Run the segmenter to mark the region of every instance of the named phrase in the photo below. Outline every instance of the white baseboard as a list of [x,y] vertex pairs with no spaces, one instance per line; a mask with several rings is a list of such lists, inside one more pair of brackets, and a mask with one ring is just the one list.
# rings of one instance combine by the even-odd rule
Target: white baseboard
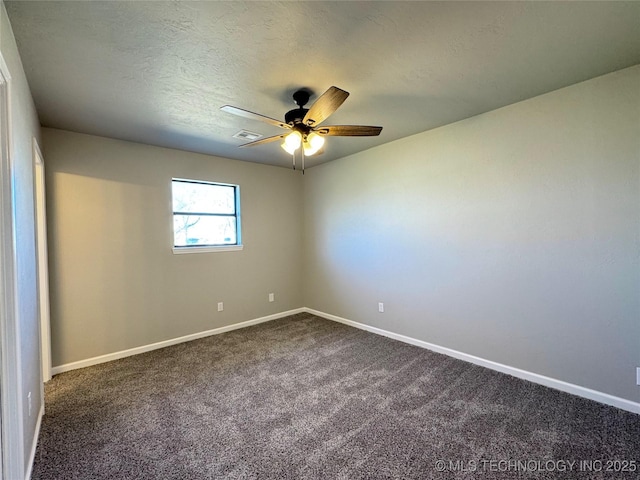
[[378,328],[308,308],[303,308],[304,311],[326,319],[334,321],[423,348],[481,366],[519,378],[575,395],[635,413],[640,415],[640,403],[629,400],[546,376],[509,366],[451,349]]
[[44,415],[44,398],[39,409],[37,422],[32,441],[32,445],[30,453],[29,458],[27,469],[25,476],[25,480],[30,480],[36,452],[38,442],[42,419]]
[[234,330],[251,326],[295,314],[304,312],[305,308],[299,308],[238,323],[214,329],[196,333],[159,342],[112,353],[99,356],[58,366],[52,368],[52,374],[54,375],[68,371],[99,364],[139,354],[173,345],[190,341],[205,337],[219,334]]
[[378,328],[306,307],[282,312],[214,329],[130,349],[53,367],[52,374],[57,374],[72,370],[107,362],[177,344],[250,326],[295,314],[305,312],[327,319],[423,348],[519,378],[605,404],[638,414],[640,414],[640,403],[625,399],[560,380],[499,363],[462,352]]

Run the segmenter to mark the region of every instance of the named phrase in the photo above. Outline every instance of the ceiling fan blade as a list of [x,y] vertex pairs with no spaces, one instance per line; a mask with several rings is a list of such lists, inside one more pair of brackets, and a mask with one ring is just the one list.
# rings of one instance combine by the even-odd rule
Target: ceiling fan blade
[[375,126],[349,125],[335,125],[333,126],[322,126],[313,130],[320,135],[335,136],[378,136],[382,130],[383,127]]
[[238,146],[241,147],[246,147],[255,146],[272,142],[282,139],[288,135],[289,135],[289,132],[278,135],[264,138],[248,143],[240,145]]
[[279,120],[236,107],[226,105],[222,107],[221,106],[221,110],[238,116],[250,119],[262,121],[281,128],[290,129],[291,127],[287,124]]
[[332,86],[318,98],[315,102],[309,109],[303,120],[303,123],[310,126],[317,126],[338,109],[349,95],[349,93],[337,87]]

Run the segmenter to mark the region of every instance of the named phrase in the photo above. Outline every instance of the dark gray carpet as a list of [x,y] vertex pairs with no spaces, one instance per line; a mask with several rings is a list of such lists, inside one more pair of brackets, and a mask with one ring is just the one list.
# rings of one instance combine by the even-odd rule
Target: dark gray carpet
[[32,479],[339,479],[576,478],[601,479],[640,478],[640,416],[530,383],[435,353],[306,314],[299,315],[56,376],[46,387],[46,408],[34,465]]

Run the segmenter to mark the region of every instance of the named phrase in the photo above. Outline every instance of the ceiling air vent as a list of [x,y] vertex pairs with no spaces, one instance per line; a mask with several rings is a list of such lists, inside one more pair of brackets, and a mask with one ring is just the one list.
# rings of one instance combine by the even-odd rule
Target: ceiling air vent
[[256,133],[245,130],[242,130],[233,135],[233,137],[234,138],[250,141],[253,141],[259,139],[263,135]]

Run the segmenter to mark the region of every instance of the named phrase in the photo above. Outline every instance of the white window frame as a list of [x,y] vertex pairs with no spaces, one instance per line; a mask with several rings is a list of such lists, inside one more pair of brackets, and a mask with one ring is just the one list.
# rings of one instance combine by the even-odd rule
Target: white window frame
[[227,245],[198,245],[176,246],[175,241],[173,222],[175,214],[173,210],[173,200],[171,203],[171,228],[172,250],[174,254],[210,253],[214,252],[233,251],[243,250],[242,238],[241,219],[240,190],[240,186],[236,184],[232,184],[212,181],[182,178],[172,178],[170,183],[172,199],[173,199],[173,181],[181,182],[232,187],[234,188],[235,196],[236,239],[237,244]]

